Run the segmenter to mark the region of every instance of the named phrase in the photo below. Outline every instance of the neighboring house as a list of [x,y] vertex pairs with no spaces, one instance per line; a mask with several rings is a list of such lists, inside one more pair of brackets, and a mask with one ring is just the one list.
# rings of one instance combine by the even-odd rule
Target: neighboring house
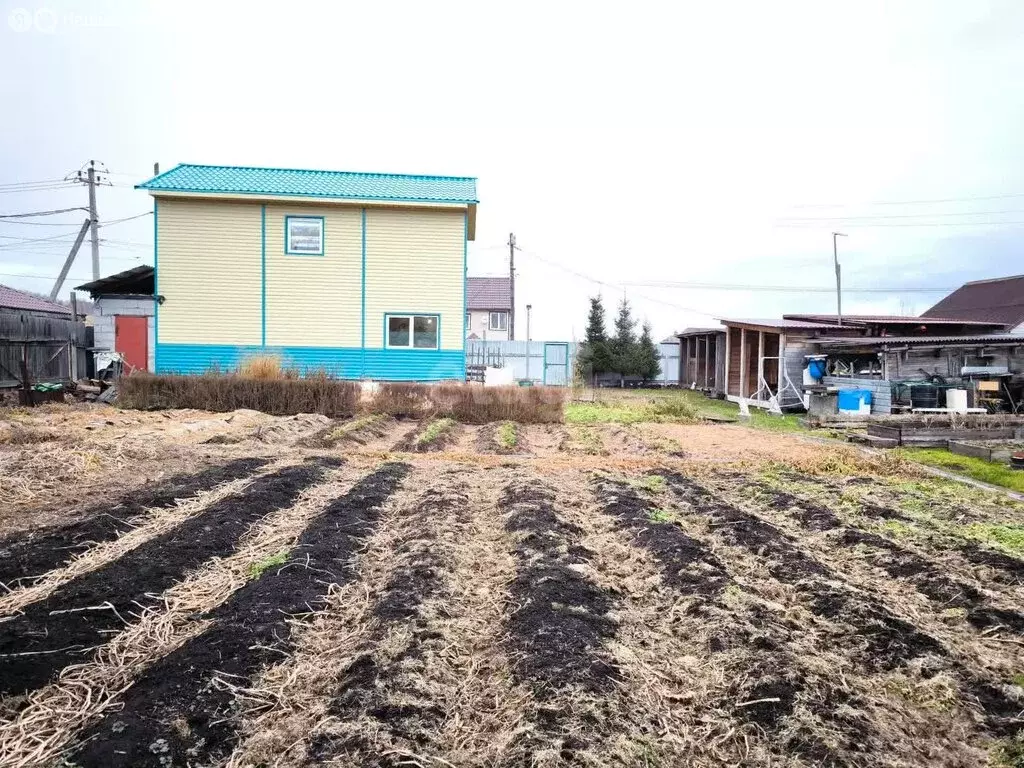
[[155,313],[155,367],[158,372],[198,373],[213,367],[233,370],[245,356],[266,352],[280,354],[288,365],[307,371],[320,370],[348,378],[424,381],[465,378],[466,243],[476,235],[476,179],[470,178],[193,165],[182,164],[138,186],[154,196],[156,291],[163,299]]
[[21,383],[23,364],[27,363],[29,377],[32,382],[72,381],[88,373],[86,350],[90,343],[91,332],[80,319],[74,316],[70,307],[37,295],[0,285],[0,387],[14,387]]
[[117,274],[78,286],[76,290],[88,291],[93,301],[94,351],[99,359],[113,352],[121,354],[125,373],[137,370],[155,371],[155,321],[154,268],[149,266],[139,266]]
[[467,339],[482,339],[490,341],[502,341],[509,340],[509,321],[511,310],[511,300],[510,277],[470,277],[467,281],[467,310],[465,320],[465,330]]
[[999,323],[1005,332],[1024,335],[1024,275],[968,282],[923,313],[922,317],[942,317]]

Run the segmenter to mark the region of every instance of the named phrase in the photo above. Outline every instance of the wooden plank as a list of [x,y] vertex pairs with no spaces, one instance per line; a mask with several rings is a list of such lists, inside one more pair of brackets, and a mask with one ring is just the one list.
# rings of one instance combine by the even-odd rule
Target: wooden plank
[[898,426],[890,426],[879,424],[868,424],[868,434],[875,437],[890,439],[894,439],[898,442],[901,437],[901,428]]
[[948,444],[949,450],[954,454],[982,459],[988,461],[993,461],[994,449],[990,447],[950,440]]

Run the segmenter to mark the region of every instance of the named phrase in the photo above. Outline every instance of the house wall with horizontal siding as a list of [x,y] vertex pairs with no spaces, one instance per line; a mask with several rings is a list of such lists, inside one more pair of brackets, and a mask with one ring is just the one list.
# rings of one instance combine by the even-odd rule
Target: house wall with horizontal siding
[[[156,368],[162,372],[198,373],[214,368],[233,370],[247,355],[273,353],[298,370],[323,370],[341,377],[422,381],[464,378],[466,210],[443,208],[364,208],[358,205],[263,202],[157,198],[157,291],[165,298],[157,313]],[[439,349],[387,349],[385,343],[385,314],[438,314],[440,326]],[[324,219],[324,254],[319,256],[285,254],[285,216],[321,215]]]
[[157,248],[158,292],[167,298],[159,310],[159,343],[258,345],[262,342],[262,320],[261,207],[259,203],[241,203],[174,199],[159,201],[157,224]]
[[[359,347],[361,335],[362,211],[359,207],[283,205],[267,204],[266,212],[266,345],[271,346]],[[324,218],[323,256],[285,254],[285,219],[289,216],[315,216]]]
[[[384,348],[384,314],[409,313],[440,314],[440,346],[442,350],[464,350],[465,301],[465,216],[464,212],[415,210],[366,210],[366,347],[372,349]],[[402,350],[407,354],[417,354],[421,350]]]

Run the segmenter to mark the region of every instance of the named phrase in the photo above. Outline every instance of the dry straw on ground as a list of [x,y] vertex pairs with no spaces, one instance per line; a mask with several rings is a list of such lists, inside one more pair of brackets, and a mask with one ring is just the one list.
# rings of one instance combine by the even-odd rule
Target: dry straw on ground
[[[143,543],[175,528],[185,520],[200,513],[213,504],[242,491],[261,475],[278,468],[272,467],[252,476],[228,482],[208,491],[200,493],[169,508],[164,507],[143,511],[135,520],[136,527],[114,540],[99,543],[78,555],[62,567],[49,571],[33,583],[14,589],[0,597],[0,617],[9,615],[32,603],[45,599],[59,587],[75,578],[112,562]],[[29,579],[33,574],[25,574]]]
[[208,622],[192,620],[194,616],[210,610],[222,603],[250,578],[252,569],[267,558],[292,546],[313,515],[346,491],[353,481],[353,470],[345,468],[332,472],[327,479],[304,491],[292,507],[272,513],[246,535],[235,553],[223,559],[214,559],[162,595],[163,604],[145,611],[138,619],[99,650],[90,662],[66,667],[56,682],[31,694],[18,712],[0,723],[0,765],[23,768],[52,764],[72,743],[81,730],[117,703],[118,697],[145,668],[206,629]]

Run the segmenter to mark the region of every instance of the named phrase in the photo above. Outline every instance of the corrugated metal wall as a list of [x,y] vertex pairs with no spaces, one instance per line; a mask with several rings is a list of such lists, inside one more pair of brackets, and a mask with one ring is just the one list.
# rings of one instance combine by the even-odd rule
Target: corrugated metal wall
[[[579,342],[507,341],[499,341],[467,340],[466,345],[466,365],[495,365],[500,362],[504,367],[512,367],[514,379],[531,379],[539,383],[544,383],[545,367],[545,345],[567,345],[569,357],[568,362],[567,379],[571,382],[577,353],[580,346]],[[666,384],[677,384],[679,367],[679,346],[672,344],[662,344],[658,346],[661,356],[660,362],[662,372],[657,380]],[[554,383],[554,374],[549,372],[548,383]],[[550,369],[550,361],[558,358],[549,353],[548,357]]]

